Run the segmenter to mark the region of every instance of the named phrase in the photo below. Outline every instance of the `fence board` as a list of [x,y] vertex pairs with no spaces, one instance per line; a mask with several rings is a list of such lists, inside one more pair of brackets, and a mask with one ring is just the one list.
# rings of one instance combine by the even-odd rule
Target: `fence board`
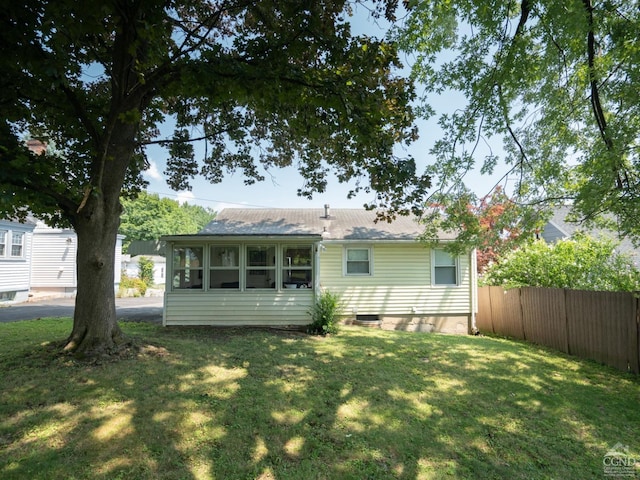
[[565,292],[561,289],[549,289],[528,287],[521,290],[522,318],[525,339],[531,342],[551,347],[568,354],[567,326],[565,302]]
[[631,351],[634,347],[633,337],[637,338],[637,332],[631,335],[632,327],[636,325],[636,301],[631,293],[617,292],[567,291],[567,315],[570,338],[570,353],[585,358],[591,359],[617,368],[626,371],[631,363],[633,371],[634,359],[638,358],[637,349]]
[[505,290],[500,287],[489,287],[490,291],[492,322],[494,333],[522,340],[524,340],[524,332],[522,324],[522,311],[520,301],[520,289]]
[[551,347],[574,355],[604,363],[624,371],[640,373],[640,302],[632,293],[579,291],[556,289],[528,288],[505,291],[500,287],[481,287],[478,292],[478,311],[477,324],[480,331],[522,339]]
[[478,288],[477,295],[478,293],[478,311],[476,317],[476,326],[480,332],[491,333],[496,333],[493,328],[492,319],[492,313],[490,297],[490,287]]

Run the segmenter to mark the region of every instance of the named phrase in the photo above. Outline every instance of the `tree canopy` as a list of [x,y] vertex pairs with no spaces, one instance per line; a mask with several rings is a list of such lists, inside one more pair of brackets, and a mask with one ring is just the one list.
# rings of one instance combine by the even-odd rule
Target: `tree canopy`
[[[107,0],[100,2],[28,0],[7,4],[1,13],[0,100],[3,114],[0,120],[0,215],[14,217],[30,212],[53,223],[70,223],[78,235],[78,287],[73,330],[65,348],[77,352],[107,351],[123,339],[116,322],[112,270],[115,241],[122,209],[119,198],[138,194],[146,186],[140,174],[148,166],[144,147],[157,142],[169,150],[166,173],[171,188],[188,189],[190,180],[199,174],[213,183],[221,182],[227,172],[240,171],[249,183],[262,179],[259,167],[297,166],[302,178],[299,194],[308,196],[325,188],[329,173],[340,181],[357,180],[356,188],[373,193],[369,207],[378,208],[382,217],[419,209],[430,178],[417,172],[414,160],[396,158],[394,146],[415,139],[414,115],[410,103],[415,96],[410,82],[395,73],[400,64],[394,43],[378,38],[352,35],[349,20],[353,5],[345,0],[304,1],[292,0]],[[50,146],[41,156],[28,152],[22,144],[24,133]],[[392,17],[396,1],[369,1],[374,14]],[[159,127],[165,120],[176,125],[172,138],[160,137]],[[200,138],[205,144],[203,158],[197,158],[192,142]]]
[[[640,133],[640,48],[636,33],[640,30],[640,12],[636,3],[619,0],[571,0],[560,2],[549,0],[500,1],[494,0],[408,0],[404,3],[408,10],[404,24],[394,32],[401,46],[413,60],[412,77],[425,86],[422,111],[427,118],[434,113],[433,103],[438,95],[465,100],[461,108],[443,113],[437,118],[444,133],[430,151],[437,160],[430,168],[436,190],[431,200],[438,206],[437,216],[445,204],[444,225],[452,229],[464,223],[467,204],[478,204],[477,198],[465,185],[465,174],[474,168],[484,173],[492,172],[500,160],[510,167],[508,176],[515,186],[507,192],[530,221],[530,230],[545,219],[534,212],[552,203],[572,204],[578,217],[584,220],[593,220],[603,213],[612,213],[621,234],[640,239],[639,137]],[[496,139],[503,139],[503,154],[500,149]]]
[[166,198],[160,198],[158,194],[151,194],[143,192],[134,199],[122,199],[123,208],[119,233],[125,236],[123,243],[123,252],[133,240],[158,240],[162,235],[181,234],[193,234],[199,231],[215,217],[215,212],[210,209],[196,205],[191,205],[187,203],[181,204],[178,201]]

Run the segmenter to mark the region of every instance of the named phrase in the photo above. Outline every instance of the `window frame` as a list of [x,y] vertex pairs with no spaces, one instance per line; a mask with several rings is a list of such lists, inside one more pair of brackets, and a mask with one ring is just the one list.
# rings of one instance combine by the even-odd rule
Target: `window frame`
[[[461,285],[460,278],[460,268],[459,255],[454,255],[441,248],[435,248],[431,250],[431,285],[435,287],[457,287]],[[442,269],[444,268],[454,268],[455,283],[439,283],[436,279],[436,273],[437,269]],[[453,264],[438,264],[437,259],[437,252],[441,252],[446,253],[453,262]]]
[[6,258],[8,250],[8,238],[9,230],[4,229],[0,229],[0,258]]
[[[170,281],[171,291],[204,291],[205,287],[205,266],[207,263],[206,254],[207,256],[207,250],[203,244],[173,244],[172,249],[171,280]],[[180,249],[189,249],[193,251],[197,249],[200,249],[202,253],[201,260],[201,265],[198,267],[185,266],[176,268],[176,262],[180,257],[175,255],[176,250]],[[201,282],[200,286],[181,287],[174,284],[175,280],[177,274],[183,271],[191,276],[191,272],[200,272],[200,276]]]
[[[17,231],[11,231],[11,240],[9,254],[10,254],[10,258],[15,259],[20,259],[24,258],[25,246],[25,233]],[[15,254],[14,249],[19,246],[19,254]],[[19,238],[19,242],[16,242],[16,238]]]
[[[209,274],[208,279],[208,290],[218,291],[219,290],[228,290],[239,291],[242,287],[242,282],[243,246],[238,243],[230,243],[226,244],[209,244],[208,247],[209,254],[208,269]],[[222,282],[220,287],[214,286],[212,281],[214,272],[237,272],[237,282]],[[233,252],[233,255],[223,260],[221,256],[221,265],[215,265],[214,249],[219,249],[223,251],[215,253],[218,255],[228,255]],[[225,284],[233,284],[237,283],[237,286],[233,285],[221,286]],[[224,265],[230,261],[234,264],[231,265]]]
[[[279,251],[281,256],[280,261],[280,289],[302,289],[313,288],[314,278],[314,244],[285,243],[280,245]],[[286,254],[288,249],[309,250],[309,264],[296,265],[293,261],[290,265],[287,260],[289,258]],[[304,272],[305,281],[308,273],[308,281],[299,282],[292,276],[292,272]],[[287,285],[295,285],[295,287],[287,287]]]
[[[343,250],[343,276],[368,277],[373,276],[373,246],[361,246],[351,245],[349,246],[345,246]],[[362,251],[367,251],[367,256],[368,272],[349,272],[349,266],[350,262],[357,262],[354,260],[349,261],[349,252],[357,250]],[[358,263],[365,263],[362,260]]]
[[[244,281],[240,283],[242,286],[241,290],[245,291],[252,290],[276,290],[278,284],[277,280],[278,270],[278,253],[281,247],[276,243],[248,243],[244,245],[244,258],[243,273]],[[265,279],[268,286],[264,287],[249,286],[249,276],[262,275],[268,277]],[[257,248],[264,249],[265,256],[264,265],[257,264],[251,257],[257,253],[264,253],[260,250],[251,252],[249,250]],[[271,249],[273,249],[273,261],[271,265],[268,256]]]
[[[171,262],[167,264],[165,284],[168,292],[207,292],[219,295],[236,294],[256,292],[282,292],[286,290],[287,295],[299,291],[309,291],[315,288],[315,272],[317,267],[316,242],[307,243],[302,239],[290,239],[287,243],[267,238],[260,241],[254,240],[244,241],[231,238],[221,242],[204,241],[200,242],[173,242],[167,246],[167,253],[171,252]],[[197,267],[181,266],[181,257],[185,255],[184,249],[195,249],[198,254],[202,251],[202,265]],[[288,279],[289,266],[286,257],[287,253],[300,258],[296,265],[291,265],[292,275],[297,285],[297,290],[284,286]],[[223,259],[217,257],[226,247],[235,252],[234,265],[223,265]],[[182,272],[197,272],[202,276],[202,286],[192,287],[185,279],[190,277]],[[215,276],[215,271],[236,271],[237,281],[229,275]],[[222,283],[229,281],[229,285],[222,287]]]

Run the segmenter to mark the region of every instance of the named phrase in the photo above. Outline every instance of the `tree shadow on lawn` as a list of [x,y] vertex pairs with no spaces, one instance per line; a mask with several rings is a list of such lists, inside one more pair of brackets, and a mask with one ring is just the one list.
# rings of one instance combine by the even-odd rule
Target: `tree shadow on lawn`
[[[52,366],[24,369],[25,384],[2,394],[8,406],[2,431],[15,432],[3,440],[1,478],[277,478],[354,478],[601,478],[605,449],[618,442],[639,446],[640,437],[635,430],[640,418],[635,407],[640,394],[639,382],[599,366],[553,355],[545,351],[500,340],[349,329],[344,335],[321,337],[256,329],[178,328],[149,330],[154,344],[138,358],[93,368],[72,364],[65,366],[66,383],[55,390],[38,389],[38,376]],[[46,436],[47,426],[60,423],[55,432]],[[28,432],[37,431],[46,433],[36,441]],[[26,398],[36,399],[32,406],[19,403]]]

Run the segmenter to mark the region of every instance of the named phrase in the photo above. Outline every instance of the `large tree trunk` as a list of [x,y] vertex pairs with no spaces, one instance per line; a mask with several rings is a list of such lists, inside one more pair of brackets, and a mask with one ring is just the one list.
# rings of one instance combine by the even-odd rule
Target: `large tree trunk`
[[83,217],[75,227],[78,238],[77,263],[77,280],[78,286],[75,307],[73,329],[64,349],[82,356],[93,356],[114,353],[125,341],[116,319],[114,281],[115,250],[119,215],[107,215],[103,213],[87,218]]
[[115,353],[125,343],[125,339],[117,323],[115,304],[114,280],[115,248],[120,217],[119,202],[108,202],[98,193],[94,193],[76,218],[75,227],[78,239],[77,262],[77,293],[75,306],[73,330],[64,347],[66,351],[70,351],[84,357],[93,357]]

